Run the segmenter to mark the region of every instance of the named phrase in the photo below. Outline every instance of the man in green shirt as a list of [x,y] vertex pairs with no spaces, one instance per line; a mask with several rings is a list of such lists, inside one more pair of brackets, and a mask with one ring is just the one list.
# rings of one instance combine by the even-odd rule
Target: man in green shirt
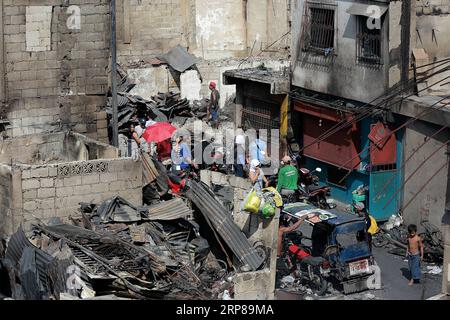
[[299,177],[297,168],[291,164],[292,160],[288,155],[282,159],[283,165],[279,172],[278,177],[277,187],[277,191],[283,195],[290,195],[294,193],[298,188],[298,177]]

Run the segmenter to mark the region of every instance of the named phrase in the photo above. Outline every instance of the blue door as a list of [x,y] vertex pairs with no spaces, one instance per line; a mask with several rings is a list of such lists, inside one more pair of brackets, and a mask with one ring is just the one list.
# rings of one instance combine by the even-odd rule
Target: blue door
[[[397,169],[386,170],[371,172],[370,177],[370,181],[369,196],[370,200],[369,209],[369,213],[378,221],[388,220],[390,216],[398,214],[401,193],[397,194],[393,199],[391,199],[398,189],[398,184]],[[390,200],[390,204],[386,205]]]

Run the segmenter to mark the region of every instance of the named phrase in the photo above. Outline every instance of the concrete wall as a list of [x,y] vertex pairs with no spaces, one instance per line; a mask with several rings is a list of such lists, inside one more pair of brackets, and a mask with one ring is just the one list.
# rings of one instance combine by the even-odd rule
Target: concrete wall
[[116,148],[93,140],[76,133],[68,132],[64,133],[60,133],[24,136],[0,141],[0,163],[11,164],[43,164],[59,162],[75,161],[99,159],[110,159],[118,157],[118,152]]
[[[428,141],[418,152],[414,151],[423,143],[425,138],[434,134],[440,128],[421,121],[416,121],[407,127],[404,140],[404,150],[405,158],[408,158],[413,152],[414,156],[405,164],[404,173],[405,180],[419,167],[419,165],[441,146],[442,148],[428,160],[406,184],[403,191],[403,205],[406,205],[412,198],[443,164],[448,163],[447,148],[443,144],[450,139],[450,131],[445,132]],[[427,219],[433,224],[440,227],[445,210],[447,186],[449,182],[447,175],[448,173],[448,164],[447,164],[418,195],[405,210],[403,214],[406,224],[413,223],[419,226],[422,219]]]
[[417,31],[415,35],[415,39],[414,48],[425,48],[431,59],[438,57],[450,57],[450,28],[448,28],[450,21],[450,0],[430,0],[425,2],[418,1],[416,4],[416,25]]
[[[15,213],[7,220],[6,233],[10,234],[16,230],[21,222],[27,227],[36,219],[45,220],[58,216],[66,221],[69,216],[75,214],[79,208],[79,202],[93,202],[97,204],[114,196],[118,195],[138,205],[142,205],[142,168],[141,163],[128,158],[111,160],[96,160],[81,162],[71,162],[42,166],[19,166],[15,168],[19,174],[20,179],[13,181],[14,194],[20,199],[11,198],[15,206]],[[2,194],[0,198],[2,202],[6,196]]]
[[234,188],[234,211],[233,216],[235,222],[248,238],[250,243],[262,242],[267,249],[268,255],[268,261],[264,269],[254,272],[238,273],[235,278],[235,300],[272,300],[275,296],[275,284],[277,251],[277,242],[279,222],[279,213],[271,220],[263,219],[256,215],[252,215],[241,211],[242,202],[248,194],[251,188],[250,180],[225,175],[220,173],[207,171],[201,171],[201,177],[202,181],[209,185],[213,184],[224,186],[230,186]]
[[158,54],[168,51],[177,44],[188,45],[185,37],[189,35],[189,31],[184,29],[185,16],[189,14],[186,10],[185,6],[189,6],[190,0],[162,0],[158,1],[146,0],[124,0],[122,1],[117,1],[117,23],[118,55],[123,64],[127,64],[128,62],[151,58]]
[[[105,95],[108,86],[109,32],[109,0],[42,0],[38,1],[26,0],[21,1],[3,0],[3,38],[6,94],[4,99],[9,102],[7,116],[11,121],[12,129],[7,132],[9,136],[14,137],[46,131],[55,130],[62,126],[68,127],[72,126],[75,131],[106,141],[106,114],[100,112],[105,103],[104,97],[94,95]],[[71,5],[76,5],[80,10],[80,30],[72,30],[68,28],[68,23],[76,14],[67,11]]]
[[166,52],[178,44],[182,45],[198,57],[207,60],[212,60],[247,56],[249,53],[260,54],[261,50],[272,44],[268,55],[273,56],[280,52],[285,58],[289,53],[289,38],[286,34],[289,30],[289,0],[162,0],[158,1],[142,0],[125,0],[118,2],[117,17],[118,53],[120,62],[125,66],[142,61],[147,62],[156,55]]
[[0,194],[2,195],[0,198],[0,212],[3,214],[0,214],[0,238],[3,238],[6,226],[6,218],[10,211],[11,189],[12,178],[11,167],[4,165],[0,165]]
[[382,41],[381,54],[384,65],[380,66],[373,66],[357,63],[356,52],[357,21],[355,16],[346,12],[353,3],[348,1],[323,1],[323,3],[331,3],[335,9],[335,55],[326,56],[303,51],[302,34],[302,26],[306,0],[294,0],[292,11],[292,60],[293,75],[292,84],[296,86],[324,93],[330,94],[364,102],[369,102],[383,93],[387,87],[388,58],[389,54],[387,37],[390,19],[390,13],[386,13],[382,29]]
[[[427,58],[422,64],[430,63],[437,60],[441,60],[450,57],[450,0],[433,0],[425,2],[416,2],[416,11],[415,28],[416,32],[412,33],[413,37],[411,46],[416,49],[421,47],[425,51]],[[442,93],[446,93],[450,91],[450,84],[442,85],[448,82],[444,80],[432,88],[434,90]],[[427,83],[430,85],[450,76],[450,71],[431,77]]]

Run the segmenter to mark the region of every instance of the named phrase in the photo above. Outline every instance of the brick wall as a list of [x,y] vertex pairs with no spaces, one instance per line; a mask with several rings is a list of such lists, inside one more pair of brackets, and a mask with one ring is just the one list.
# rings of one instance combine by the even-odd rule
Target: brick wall
[[[11,120],[12,128],[8,133],[12,137],[52,130],[57,130],[62,127],[72,127],[76,131],[97,139],[106,140],[106,114],[100,113],[105,105],[105,97],[97,96],[106,94],[108,86],[108,76],[107,69],[109,60],[110,8],[108,0],[72,0],[68,1],[46,0],[3,0],[4,51],[6,99],[8,103],[7,117]],[[71,4],[80,7],[80,30],[70,30],[67,25],[68,19],[74,15],[66,12]],[[50,11],[51,21],[47,21]]]
[[[21,180],[14,182],[18,194],[20,190],[21,200],[15,200],[16,211],[14,215],[14,221],[9,220],[6,229],[9,234],[23,222],[26,228],[37,219],[45,221],[53,217],[59,217],[65,220],[78,211],[80,202],[88,202],[100,203],[114,196],[118,195],[137,205],[142,205],[142,169],[141,162],[136,162],[128,158],[109,160],[95,160],[83,162],[72,162],[43,166],[20,166]],[[20,189],[16,184],[21,184]],[[0,199],[5,198],[2,194]],[[18,202],[21,207],[17,208]]]

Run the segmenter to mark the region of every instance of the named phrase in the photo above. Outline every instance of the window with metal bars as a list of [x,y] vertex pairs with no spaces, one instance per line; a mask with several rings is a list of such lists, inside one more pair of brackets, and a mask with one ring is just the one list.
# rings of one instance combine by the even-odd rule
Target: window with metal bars
[[334,51],[335,43],[335,10],[323,6],[315,5],[313,6],[308,6],[304,29],[304,48],[306,51],[310,51],[322,53],[326,55],[330,54]]
[[367,26],[367,17],[363,16],[356,16],[357,22],[357,58],[357,62],[364,64],[377,65],[382,65],[381,52],[381,29],[369,29]]

